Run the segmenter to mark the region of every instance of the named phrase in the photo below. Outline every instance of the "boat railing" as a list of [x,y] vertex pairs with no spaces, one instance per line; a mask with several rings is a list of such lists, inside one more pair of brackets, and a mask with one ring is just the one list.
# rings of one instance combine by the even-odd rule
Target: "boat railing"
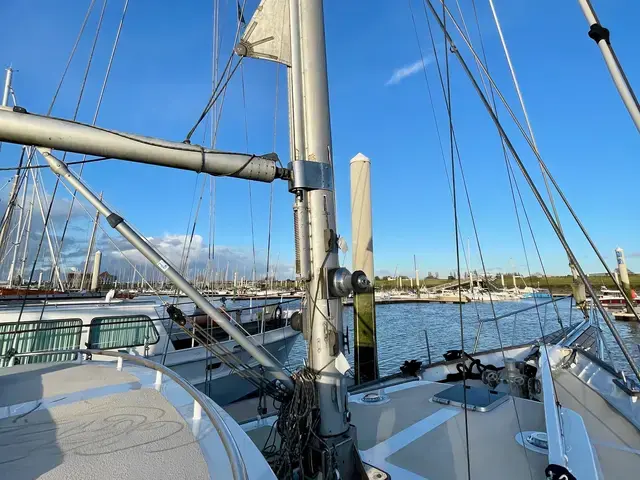
[[[81,357],[85,354],[88,358],[97,355],[117,358],[116,367],[118,371],[122,371],[124,360],[156,371],[155,386],[161,386],[164,375],[177,384],[193,398],[193,422],[201,420],[203,411],[216,431],[227,454],[234,480],[248,480],[246,467],[239,448],[228,427],[219,412],[211,406],[210,401],[207,397],[179,375],[167,367],[143,357],[114,351],[90,349],[73,349],[56,352],[62,354],[77,355],[79,364],[86,360]],[[31,357],[49,354],[46,352],[32,352],[28,353],[17,353],[14,357]]]

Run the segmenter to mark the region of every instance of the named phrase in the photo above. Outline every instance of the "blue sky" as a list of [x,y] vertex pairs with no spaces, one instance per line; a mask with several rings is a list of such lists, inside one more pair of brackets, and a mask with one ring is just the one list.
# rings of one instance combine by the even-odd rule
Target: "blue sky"
[[[408,2],[375,0],[344,2],[328,0],[325,4],[334,157],[336,177],[339,231],[350,243],[349,159],[360,151],[372,159],[375,264],[377,273],[411,273],[415,253],[422,273],[439,271],[442,276],[456,267],[451,202]],[[611,265],[615,246],[625,247],[630,268],[640,270],[635,188],[640,138],[617,94],[596,45],[587,36],[588,26],[576,2],[495,0],[542,155]],[[168,0],[131,2],[98,122],[103,127],[181,141],[211,93],[212,1],[193,1],[188,8]],[[526,269],[498,135],[454,58],[450,55],[453,120],[486,264],[491,271],[510,270],[511,261],[523,274]],[[0,32],[0,65],[16,67],[14,86],[20,106],[45,114],[90,1],[5,0],[0,10],[7,21]],[[140,231],[175,251],[186,232],[196,183],[205,180],[192,173],[115,161],[85,166],[85,180]],[[217,148],[262,153],[275,149],[283,161],[288,161],[286,68],[262,61],[248,60],[243,67],[246,99],[243,103],[240,70],[230,84],[218,136]],[[253,262],[248,183],[240,179],[217,179],[215,242],[232,269],[250,269]],[[630,0],[593,0],[601,20],[612,32],[612,42],[633,86],[640,84],[636,30],[640,4]],[[110,0],[78,117],[90,123],[123,5],[122,0]],[[291,197],[284,183],[274,184],[271,265],[279,258],[279,274],[285,276],[293,261]],[[102,1],[98,1],[53,112],[57,117],[72,117]],[[476,0],[491,73],[516,112],[522,118],[486,0]],[[528,191],[523,194],[547,272],[567,274],[566,257]],[[433,59],[422,2],[411,0],[441,134],[448,137],[446,112]],[[270,185],[253,183],[251,189],[258,274],[265,271]],[[221,0],[222,63],[229,53],[236,22],[235,2]],[[602,271],[565,212],[561,210],[567,234],[586,270]],[[460,226],[464,239],[471,238],[473,268],[481,268],[463,190],[459,190]],[[501,114],[518,149],[537,182],[542,183],[533,157],[502,109]],[[200,258],[208,241],[208,198],[206,194],[197,227]],[[88,237],[89,218],[81,211],[74,216],[76,247]],[[470,1],[460,1],[475,46],[479,45]],[[0,154],[2,167],[16,164],[17,148],[4,145]],[[530,238],[526,243],[532,272],[541,271]],[[442,32],[433,30],[442,60]],[[247,21],[258,1],[247,1]],[[48,188],[53,184],[53,174],[44,173]],[[199,129],[194,141],[209,141]],[[461,42],[457,42],[467,61],[471,58]]]

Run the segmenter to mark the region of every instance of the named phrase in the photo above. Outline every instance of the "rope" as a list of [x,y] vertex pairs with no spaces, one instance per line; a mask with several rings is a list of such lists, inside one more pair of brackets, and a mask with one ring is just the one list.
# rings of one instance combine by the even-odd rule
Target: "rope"
[[300,478],[305,478],[304,452],[313,436],[326,445],[327,444],[314,434],[320,419],[316,412],[318,405],[317,392],[315,386],[316,375],[310,368],[304,368],[291,376],[294,381],[294,390],[291,396],[281,403],[278,409],[277,421],[273,425],[265,442],[262,452],[266,458],[273,457],[272,466],[274,472],[278,478],[288,478],[295,469],[299,469]]

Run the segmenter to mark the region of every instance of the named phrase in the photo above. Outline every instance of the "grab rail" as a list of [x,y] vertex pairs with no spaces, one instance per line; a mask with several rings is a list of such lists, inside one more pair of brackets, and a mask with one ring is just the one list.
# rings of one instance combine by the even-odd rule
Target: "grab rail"
[[[214,409],[210,407],[206,397],[188,382],[169,368],[145,358],[114,351],[87,349],[75,349],[71,350],[56,351],[55,354],[73,354],[100,355],[118,358],[117,365],[118,370],[122,369],[123,360],[149,368],[168,377],[183,388],[194,399],[194,419],[199,418],[198,413],[203,410],[218,434],[228,456],[234,480],[248,480],[248,474],[238,446],[221,415]],[[15,353],[15,357],[30,357],[50,354],[50,352]],[[156,383],[160,383],[161,377],[156,376]]]

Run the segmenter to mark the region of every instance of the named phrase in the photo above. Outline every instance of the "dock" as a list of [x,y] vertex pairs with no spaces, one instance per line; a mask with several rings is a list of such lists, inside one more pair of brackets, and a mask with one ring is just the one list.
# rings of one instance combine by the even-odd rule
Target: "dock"
[[611,312],[615,319],[615,320],[622,321],[635,321],[635,314],[624,311],[614,311],[612,312]]
[[[398,304],[423,303],[455,304],[464,304],[469,302],[464,296],[461,300],[457,295],[442,295],[444,296],[424,297],[419,298],[415,297],[405,297],[375,298],[375,305]],[[348,298],[343,301],[343,306],[353,306],[353,298]]]

